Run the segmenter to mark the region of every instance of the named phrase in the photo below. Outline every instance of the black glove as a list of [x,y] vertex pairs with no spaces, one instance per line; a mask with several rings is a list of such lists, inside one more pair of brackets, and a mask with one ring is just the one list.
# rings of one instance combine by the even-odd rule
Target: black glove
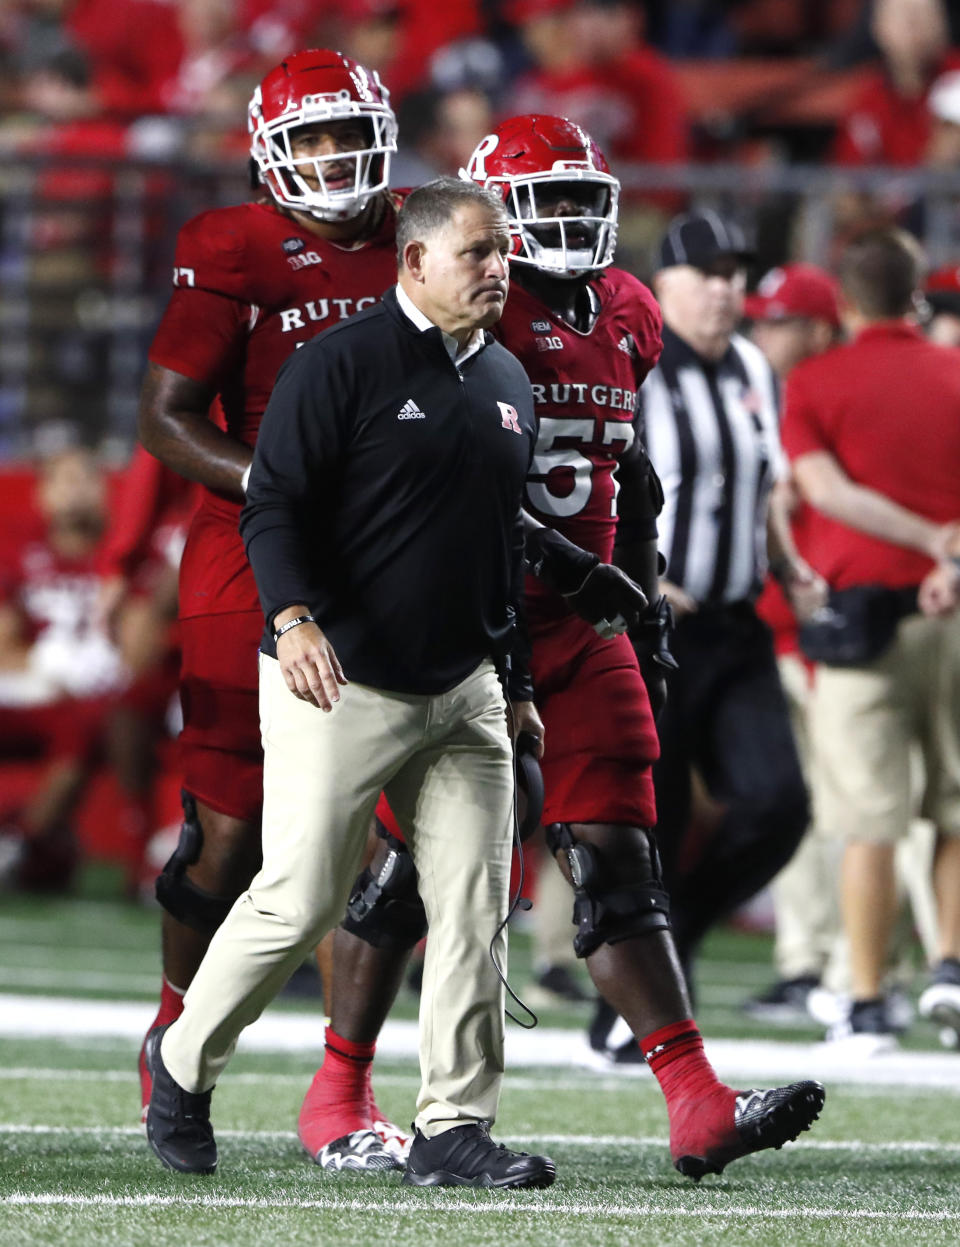
[[564,595],[573,610],[582,618],[592,624],[601,637],[607,639],[639,626],[649,602],[638,584],[619,568],[612,564],[598,563],[575,592]]
[[677,662],[669,648],[669,637],[674,625],[673,612],[666,598],[661,595],[643,614],[638,624],[629,632],[647,689],[655,721],[659,719],[667,698],[667,673],[678,668]]
[[555,530],[543,527],[527,535],[525,553],[527,565],[532,574],[562,595],[576,614],[591,624],[601,636],[608,638],[629,630],[639,623],[648,604],[641,588],[625,573],[614,565],[602,563],[597,555],[583,550],[569,541]]

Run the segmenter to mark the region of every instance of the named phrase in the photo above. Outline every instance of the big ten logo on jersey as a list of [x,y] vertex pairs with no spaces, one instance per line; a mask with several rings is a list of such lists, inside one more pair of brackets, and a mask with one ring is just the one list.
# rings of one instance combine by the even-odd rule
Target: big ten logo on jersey
[[576,516],[588,507],[598,480],[602,478],[610,495],[609,516],[615,516],[619,483],[614,474],[616,464],[634,442],[635,430],[630,419],[573,418],[569,419],[540,416],[538,439],[527,480],[526,491],[531,504],[543,514],[564,518]]
[[286,257],[288,265],[295,271],[322,263],[321,257],[316,251],[308,250],[298,254],[290,255]]
[[538,320],[531,322],[531,328],[535,335],[535,343],[538,351],[562,350],[564,345],[562,340],[559,336],[549,333],[553,327],[549,321]]
[[173,272],[173,285],[176,287],[195,287],[195,270],[191,267],[174,267]]
[[318,322],[344,320],[348,318],[354,313],[374,304],[378,301],[378,296],[365,296],[358,299],[344,298],[323,298],[309,301],[300,306],[279,311],[281,322],[281,332],[286,333],[306,328],[309,322]]

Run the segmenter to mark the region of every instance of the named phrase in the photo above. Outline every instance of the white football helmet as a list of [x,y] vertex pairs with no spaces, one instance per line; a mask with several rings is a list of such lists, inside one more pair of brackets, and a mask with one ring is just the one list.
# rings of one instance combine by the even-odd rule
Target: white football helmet
[[[372,197],[388,186],[391,155],[396,151],[397,122],[389,103],[389,93],[376,74],[339,52],[323,49],[300,52],[287,58],[265,77],[252,96],[248,110],[248,126],[251,137],[251,155],[262,179],[278,203],[326,222],[354,218]],[[368,135],[366,145],[354,151],[295,158],[291,138],[299,126],[361,118]],[[352,183],[340,186],[327,184],[331,164],[340,170],[353,167]]]
[[[599,147],[581,127],[564,118],[544,115],[526,115],[508,119],[480,141],[460,175],[498,193],[504,199],[514,243],[510,262],[527,264],[560,277],[572,278],[609,266],[613,260],[616,243],[620,182],[613,176]],[[548,215],[544,206],[566,191],[579,208],[576,214]]]

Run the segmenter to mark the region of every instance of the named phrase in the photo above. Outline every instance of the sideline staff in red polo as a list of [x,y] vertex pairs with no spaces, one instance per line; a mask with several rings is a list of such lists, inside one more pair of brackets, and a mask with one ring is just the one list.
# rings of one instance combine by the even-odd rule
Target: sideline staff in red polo
[[380,303],[312,340],[284,364],[260,429],[241,528],[267,620],[260,661],[261,724],[265,749],[263,867],[221,926],[186,996],[184,1014],[148,1045],[154,1080],[147,1125],[149,1143],[164,1163],[183,1172],[213,1173],[218,1155],[209,1116],[210,1094],[244,1027],[257,1017],[312,946],[340,920],[361,861],[367,832],[381,789],[412,832],[409,842],[430,927],[420,1017],[421,1088],[406,1181],[422,1185],[544,1187],[556,1176],[550,1159],[510,1151],[489,1140],[503,1072],[503,994],[489,946],[503,962],[511,851],[513,766],[498,666],[505,674],[514,728],[542,737],[524,655],[521,496],[537,433],[529,381],[516,359],[483,331],[501,317],[507,291],[508,224],[502,203],[471,183],[440,178],[410,195],[398,219],[399,282]]
[[[930,579],[955,547],[960,529],[960,352],[927,342],[913,321],[923,257],[916,240],[899,230],[878,228],[849,243],[841,258],[839,272],[845,300],[844,319],[852,341],[793,369],[786,387],[783,437],[800,493],[811,506],[804,551],[830,587],[829,611],[800,630],[800,644],[818,662],[810,718],[820,817],[844,841],[840,883],[841,913],[850,951],[851,1006],[848,1016],[830,1034],[866,1056],[897,1047],[896,1026],[885,991],[886,958],[897,910],[894,870],[894,846],[907,832],[919,796],[919,811],[937,827],[933,879],[937,905],[939,953],[931,983],[919,1000],[919,1012],[955,1032],[960,1025],[960,619],[954,591],[934,609],[929,602]],[[923,789],[916,794],[910,765],[914,752],[923,760]]]

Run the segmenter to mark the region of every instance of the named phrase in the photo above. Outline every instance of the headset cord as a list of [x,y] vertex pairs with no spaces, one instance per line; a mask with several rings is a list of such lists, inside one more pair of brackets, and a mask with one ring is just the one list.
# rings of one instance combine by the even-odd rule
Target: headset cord
[[[526,1021],[518,1017],[505,1007],[505,1015],[524,1029],[533,1030],[539,1023],[539,1017],[514,991],[503,972],[494,949],[497,939],[518,910],[528,911],[532,909],[532,902],[522,894],[525,880],[525,865],[520,835],[516,777],[513,792],[513,846],[518,856],[518,883],[506,914],[497,927],[491,939],[488,950],[490,958],[499,979],[510,999],[517,1004],[530,1020]],[[510,699],[505,697],[514,741],[516,736],[513,708]]]

